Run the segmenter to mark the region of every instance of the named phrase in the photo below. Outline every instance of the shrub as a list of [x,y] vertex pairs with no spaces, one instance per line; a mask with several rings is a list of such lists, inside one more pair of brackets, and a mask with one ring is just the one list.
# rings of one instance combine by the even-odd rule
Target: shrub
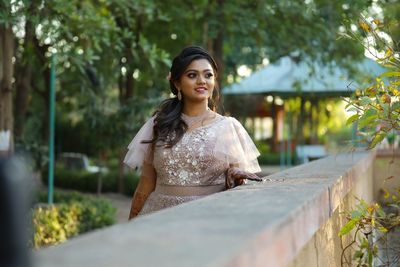
[[262,154],[270,153],[271,151],[270,147],[267,142],[266,140],[257,140],[256,139],[255,144],[259,152]]
[[[54,174],[54,185],[60,188],[77,190],[87,192],[97,192],[98,184],[100,178],[102,184],[101,188],[101,192],[117,192],[117,183],[118,171],[113,170],[106,173],[89,173],[85,171],[69,170],[64,168],[56,167]],[[122,179],[123,183],[123,193],[131,196],[136,188],[139,180],[139,174],[136,172],[130,172],[127,174],[123,175]],[[42,176],[43,183],[47,185],[48,181],[48,175],[46,170]]]
[[[56,166],[54,173],[54,185],[61,188],[71,189],[88,192],[97,192],[98,183],[100,178],[102,179],[102,192],[113,192],[117,191],[116,176],[112,175],[115,173],[109,173],[105,174],[99,173],[90,173],[86,171],[78,170],[71,170],[63,168]],[[47,185],[48,181],[48,172],[44,171],[42,177],[43,183]]]
[[[52,205],[38,204],[33,211],[33,227],[34,231],[33,246],[37,248],[63,242],[69,238],[85,232],[114,224],[115,220],[116,210],[108,200],[92,197],[85,196],[76,192],[66,193],[56,192],[54,195],[54,201],[56,204]],[[47,194],[42,192],[37,195],[38,201],[45,201]]]
[[[274,153],[270,152],[270,153],[261,154],[258,158],[258,161],[260,165],[280,165],[280,154],[278,153]],[[296,161],[296,155],[292,154],[291,161],[291,162],[293,165]],[[287,159],[285,157],[285,163]],[[287,157],[287,155],[284,156]]]
[[123,176],[123,192],[125,195],[132,196],[138,184],[139,180],[140,177],[138,173],[134,172],[136,173],[130,173]]

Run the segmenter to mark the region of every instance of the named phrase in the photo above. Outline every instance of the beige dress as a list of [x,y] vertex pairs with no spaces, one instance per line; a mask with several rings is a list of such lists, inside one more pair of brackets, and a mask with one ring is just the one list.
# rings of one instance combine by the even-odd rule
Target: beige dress
[[189,125],[189,129],[178,143],[171,148],[166,148],[162,146],[155,146],[154,155],[150,154],[151,148],[150,144],[142,144],[140,140],[151,140],[153,133],[154,117],[147,121],[129,145],[128,150],[124,163],[133,168],[141,167],[144,161],[152,163],[156,172],[156,188],[150,195],[140,213],[144,214],[149,213],[203,197],[207,195],[225,190],[225,174],[230,165],[234,165],[247,172],[255,173],[260,171],[257,159],[259,152],[243,127],[235,118],[222,116],[209,110],[214,115],[205,123],[198,123],[201,117],[192,117],[182,114],[182,119]]

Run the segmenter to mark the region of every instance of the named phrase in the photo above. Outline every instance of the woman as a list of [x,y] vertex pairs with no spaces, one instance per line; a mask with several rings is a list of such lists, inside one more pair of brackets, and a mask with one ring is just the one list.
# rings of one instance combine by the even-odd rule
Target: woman
[[152,118],[142,127],[128,147],[129,150],[125,158],[124,163],[133,168],[141,167],[142,172],[140,180],[133,197],[129,219],[138,215],[149,213],[231,188],[243,183],[244,179],[261,180],[255,173],[260,171],[257,159],[259,153],[243,126],[234,118],[222,116],[213,111],[218,97],[218,91],[216,82],[217,66],[213,58],[203,48],[192,46],[184,49],[173,61],[169,76],[170,88],[175,97],[165,100]]

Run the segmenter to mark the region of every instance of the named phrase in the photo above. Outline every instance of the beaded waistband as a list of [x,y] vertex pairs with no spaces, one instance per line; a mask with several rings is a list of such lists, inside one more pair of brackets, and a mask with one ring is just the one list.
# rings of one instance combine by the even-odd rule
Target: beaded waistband
[[161,194],[177,196],[198,196],[207,195],[223,191],[225,190],[225,184],[212,185],[190,186],[166,185],[158,184],[156,187],[155,192],[157,192]]

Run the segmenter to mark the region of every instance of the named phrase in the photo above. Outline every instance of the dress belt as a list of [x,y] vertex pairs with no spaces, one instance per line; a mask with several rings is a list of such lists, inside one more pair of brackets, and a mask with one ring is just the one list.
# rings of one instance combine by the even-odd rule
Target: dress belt
[[177,196],[198,196],[207,195],[223,191],[225,190],[225,184],[211,185],[188,186],[174,185],[169,185],[158,184],[156,187],[155,192],[157,192],[161,194]]

